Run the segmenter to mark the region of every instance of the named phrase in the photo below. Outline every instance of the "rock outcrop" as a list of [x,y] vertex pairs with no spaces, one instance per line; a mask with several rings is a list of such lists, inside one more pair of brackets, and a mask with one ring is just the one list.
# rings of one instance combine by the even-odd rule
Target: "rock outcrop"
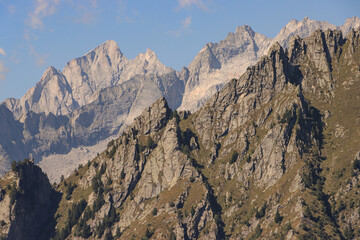
[[0,203],[2,214],[0,215],[1,227],[1,236],[5,239],[45,239],[49,239],[52,235],[56,224],[55,213],[61,196],[54,190],[50,184],[48,179],[39,167],[35,166],[33,160],[26,160],[16,165],[15,164],[12,172],[4,176],[1,182],[1,193],[4,194],[1,199]]

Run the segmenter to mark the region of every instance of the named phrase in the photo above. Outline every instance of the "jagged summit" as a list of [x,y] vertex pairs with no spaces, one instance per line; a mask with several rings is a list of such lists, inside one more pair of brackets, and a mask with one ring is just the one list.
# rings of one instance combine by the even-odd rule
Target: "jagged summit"
[[[162,66],[164,68],[168,68],[163,64],[161,63],[156,54],[154,51],[148,48],[149,49],[146,49],[145,53],[140,53],[135,59],[140,61],[141,62],[147,61],[143,67],[146,68],[147,66],[152,67]],[[139,64],[138,62],[137,64]]]
[[[186,109],[193,112],[203,105],[205,101],[217,91],[221,89],[223,85],[231,79],[236,78],[245,72],[246,68],[252,65],[264,55],[268,53],[269,49],[273,43],[278,42],[284,49],[289,47],[289,42],[292,37],[297,35],[302,38],[308,36],[317,29],[327,30],[328,29],[341,29],[345,36],[351,29],[360,25],[360,21],[358,17],[348,18],[343,26],[338,27],[325,21],[316,21],[306,17],[299,21],[294,19],[281,29],[278,35],[273,40],[265,36],[255,32],[247,25],[237,27],[234,33],[229,33],[226,38],[218,43],[214,43],[211,47],[214,56],[203,54],[204,47],[189,65],[188,68],[190,72],[185,89],[183,100],[180,109]],[[203,66],[199,63],[209,62],[210,59],[219,61],[221,68],[211,68],[208,64]]]
[[51,66],[47,68],[44,72],[40,80],[37,84],[43,84],[50,80],[53,75],[59,75],[62,73],[53,66]]
[[239,36],[239,35],[244,33],[245,32],[246,32],[252,36],[253,38],[255,34],[255,33],[251,27],[252,26],[246,25],[241,25],[243,26],[238,26],[235,31],[235,35]]
[[351,30],[352,29],[358,29],[360,26],[360,21],[359,17],[355,16],[351,18],[349,18],[345,21],[344,26],[343,24],[340,28],[344,35],[345,37]]
[[270,55],[274,52],[278,52],[282,53],[284,52],[283,48],[280,44],[279,42],[274,42],[276,43],[273,43],[269,49],[269,53],[268,51],[267,55]]
[[113,40],[107,40],[107,41],[99,46],[99,47],[103,46],[103,48],[112,49],[119,49],[119,47],[117,43]]
[[288,43],[291,37],[295,35],[299,35],[301,37],[305,37],[317,29],[321,29],[325,30],[330,29],[334,29],[338,28],[336,26],[325,21],[320,21],[312,20],[307,17],[306,17],[300,21],[290,21],[285,27],[281,29],[279,33],[273,40],[274,41],[278,41],[284,48],[288,48]]
[[[118,55],[126,58],[121,51],[116,41],[112,40],[107,40],[107,41],[101,44],[95,48],[91,50],[82,56],[78,58],[72,60],[72,61],[83,58],[84,57],[89,56],[95,57],[95,55],[97,55],[101,53],[107,55],[111,56]],[[70,64],[71,61],[69,61],[66,65]],[[91,59],[91,57],[90,58],[87,59]]]
[[148,48],[145,53],[146,56],[151,57],[156,57],[156,55],[154,51]]
[[233,34],[233,32],[228,33],[228,34],[224,41],[229,42],[227,43],[239,45],[243,44],[243,41],[241,40],[248,38],[246,37],[254,38],[256,33],[253,31],[251,27],[247,25],[242,25],[244,26],[238,26]]

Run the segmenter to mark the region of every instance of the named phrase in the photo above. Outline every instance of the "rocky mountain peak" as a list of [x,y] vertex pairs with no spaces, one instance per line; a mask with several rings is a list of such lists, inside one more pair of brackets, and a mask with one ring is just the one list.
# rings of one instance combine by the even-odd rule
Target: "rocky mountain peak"
[[225,82],[240,75],[245,72],[246,68],[255,62],[258,55],[261,56],[270,43],[270,40],[263,35],[256,33],[249,26],[246,25],[237,27],[234,33],[229,33],[226,38],[218,43],[210,44],[206,44],[194,59],[189,66],[190,72],[183,99],[180,109],[194,111],[205,102],[205,100],[221,89]]
[[234,33],[230,32],[227,36],[224,41],[221,41],[220,44],[223,42],[224,43],[230,44],[238,46],[244,45],[248,42],[252,40],[249,39],[254,39],[256,34],[249,25],[243,25],[237,27]]
[[254,37],[255,33],[252,28],[248,25],[241,25],[243,26],[238,26],[235,31],[235,35],[239,35],[242,34],[247,33],[252,37]]
[[161,63],[158,58],[156,54],[153,50],[149,49],[146,49],[145,53],[141,53],[134,59],[135,63],[135,64],[139,64],[139,60],[140,62],[144,62],[146,66],[143,67],[146,67],[148,65],[152,65],[157,64],[155,65],[160,65],[166,68],[166,66]]
[[52,77],[57,76],[62,74],[53,66],[51,66],[47,68],[44,72],[40,80],[37,84],[46,84]]
[[[324,31],[319,29],[312,33],[309,37],[302,39],[298,36],[295,36],[290,39],[289,46],[289,53],[292,54],[296,52],[302,52],[306,54],[320,55],[324,54],[324,59],[331,65],[331,60],[337,52],[339,47],[344,43],[342,32],[339,30],[331,30],[329,29]],[[290,58],[293,59],[293,57],[291,54]],[[310,59],[317,59],[314,57]],[[306,45],[305,47],[304,42]]]
[[120,50],[119,46],[117,44],[114,40],[109,40],[105,42],[89,52],[89,53],[85,54],[85,55],[89,54],[93,54],[93,52],[99,54],[102,52],[107,55],[112,56],[118,54],[119,54],[122,58],[123,54]]
[[[69,75],[71,71],[73,71],[79,66],[86,69],[92,67],[89,65],[96,63],[104,65],[106,63],[109,65],[117,65],[124,57],[124,61],[126,58],[120,50],[116,42],[112,40],[108,40],[85,54],[81,57],[73,59],[67,63],[63,70],[64,75]],[[106,62],[103,61],[106,60]],[[71,80],[71,75],[70,78]]]
[[154,51],[148,48],[145,53],[145,55],[147,59],[152,58],[152,57],[157,58],[157,57]]
[[358,29],[360,26],[360,18],[356,16],[354,16],[354,17],[346,19],[345,23],[340,28],[344,35],[345,36],[353,29]]
[[300,22],[296,19],[292,19],[292,21],[291,19],[287,25],[291,24],[292,25],[298,24]]
[[134,121],[128,129],[129,133],[135,129],[138,131],[141,131],[141,133],[146,135],[151,133],[152,132],[156,132],[163,128],[167,122],[172,111],[169,107],[167,102],[165,98],[163,96],[159,99],[149,107],[143,110],[143,111],[140,116],[134,119]]
[[306,16],[303,20],[299,21],[290,21],[285,27],[280,30],[279,34],[275,37],[273,41],[278,41],[284,48],[288,48],[288,43],[291,37],[295,35],[299,35],[300,37],[304,37],[308,36],[314,31],[317,29],[324,29],[322,30],[330,29],[334,29],[338,28],[336,26],[325,21],[318,21],[310,19]]
[[190,71],[199,71],[201,67],[201,70],[206,72],[209,71],[213,69],[219,69],[221,65],[221,64],[218,60],[214,54],[211,43],[207,43],[204,47],[195,58],[189,66]]
[[274,54],[274,53],[278,53],[282,56],[284,55],[284,51],[281,45],[277,42],[274,42],[276,43],[272,44],[267,55],[271,55],[270,56]]

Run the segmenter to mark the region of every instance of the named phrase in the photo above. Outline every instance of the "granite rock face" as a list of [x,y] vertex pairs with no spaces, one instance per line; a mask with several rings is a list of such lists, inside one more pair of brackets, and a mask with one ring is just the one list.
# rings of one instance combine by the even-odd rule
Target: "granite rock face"
[[35,166],[31,160],[25,160],[19,164],[14,168],[14,172],[6,175],[3,180],[5,179],[11,187],[10,190],[2,186],[1,192],[5,194],[5,198],[1,200],[0,205],[3,212],[0,216],[2,237],[8,239],[48,239],[52,236],[56,222],[54,217],[61,196],[52,188],[48,179],[39,167]]
[[237,28],[235,33],[229,33],[226,38],[218,43],[208,43],[196,56],[192,62],[188,65],[189,76],[186,85],[183,100],[180,109],[194,111],[203,105],[204,102],[211,96],[221,89],[223,85],[233,78],[236,78],[244,72],[246,68],[257,61],[264,53],[267,48],[270,44],[272,40],[261,34],[255,33],[250,27],[245,25]]

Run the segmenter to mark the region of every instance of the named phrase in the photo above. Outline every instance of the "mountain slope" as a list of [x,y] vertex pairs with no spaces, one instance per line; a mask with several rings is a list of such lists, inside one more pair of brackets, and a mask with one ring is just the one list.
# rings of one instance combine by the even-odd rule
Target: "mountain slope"
[[[360,110],[358,102],[358,91],[360,87],[360,30],[350,31],[345,39],[339,30],[316,31],[306,38],[292,37],[287,52],[278,44],[273,44],[268,55],[264,56],[238,79],[234,79],[212,97],[194,114],[172,112],[163,97],[146,110],[126,129],[120,137],[109,143],[105,151],[83,166],[79,166],[69,178],[63,180],[56,188],[62,195],[56,214],[57,225],[54,231],[54,239],[130,239],[285,239],[351,239],[360,237],[359,232],[360,220],[358,199],[360,179],[359,139],[360,135]],[[6,221],[2,231],[3,237],[7,234],[6,229],[14,222]],[[5,200],[9,198],[10,190],[3,190]],[[8,176],[0,181],[2,186],[6,186]],[[0,202],[6,207],[8,202],[4,200]]]

